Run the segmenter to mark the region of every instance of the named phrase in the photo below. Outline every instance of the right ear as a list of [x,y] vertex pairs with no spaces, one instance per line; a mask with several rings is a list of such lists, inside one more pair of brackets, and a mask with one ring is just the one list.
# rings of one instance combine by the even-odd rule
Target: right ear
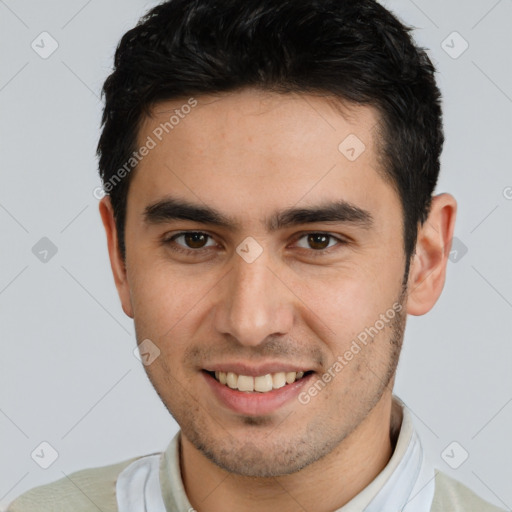
[[108,194],[100,200],[99,209],[107,239],[108,249],[111,267],[115,283],[121,302],[123,310],[128,317],[133,318],[133,310],[130,295],[130,290],[127,278],[126,267],[119,248],[118,237],[113,208]]

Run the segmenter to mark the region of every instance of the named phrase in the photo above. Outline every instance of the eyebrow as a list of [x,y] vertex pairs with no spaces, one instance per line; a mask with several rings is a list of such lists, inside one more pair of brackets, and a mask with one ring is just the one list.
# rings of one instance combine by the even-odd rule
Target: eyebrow
[[[368,230],[373,224],[373,218],[370,212],[344,200],[337,201],[327,201],[317,205],[297,208],[293,207],[274,212],[265,223],[267,231],[271,232],[286,228],[304,224],[321,222],[328,223],[345,223],[352,224]],[[146,207],[143,215],[145,224],[157,224],[169,222],[176,220],[186,220],[222,228],[235,232],[241,230],[241,224],[233,218],[211,207],[191,203],[182,199],[166,197]]]

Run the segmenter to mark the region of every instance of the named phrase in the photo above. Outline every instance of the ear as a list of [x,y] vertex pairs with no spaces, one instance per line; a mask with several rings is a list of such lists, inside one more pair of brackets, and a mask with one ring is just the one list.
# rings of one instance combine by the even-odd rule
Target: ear
[[127,316],[133,318],[133,310],[131,302],[129,284],[127,278],[125,263],[121,255],[119,248],[117,231],[113,208],[109,196],[104,196],[99,203],[99,209],[107,239],[108,249],[111,267],[115,283],[121,302],[123,310]]
[[446,269],[453,236],[457,206],[456,200],[449,194],[440,194],[432,199],[431,208],[428,218],[419,228],[415,253],[412,259],[409,274],[408,287],[407,314],[422,315],[428,312],[434,305],[438,299],[444,286],[446,274]]

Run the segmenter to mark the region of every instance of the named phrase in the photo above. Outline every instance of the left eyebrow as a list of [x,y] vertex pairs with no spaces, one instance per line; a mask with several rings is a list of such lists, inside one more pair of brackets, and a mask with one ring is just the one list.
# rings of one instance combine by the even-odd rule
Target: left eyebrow
[[363,209],[344,200],[330,202],[326,202],[316,206],[311,206],[300,208],[293,208],[286,209],[273,215],[267,224],[267,230],[271,232],[276,230],[303,224],[328,222],[331,223],[347,223],[357,225],[368,230],[373,224],[373,218],[369,211]]
[[[271,232],[303,224],[328,222],[333,223],[344,223],[353,224],[365,229],[371,228],[374,221],[370,212],[344,200],[338,200],[300,208],[292,207],[273,213],[265,223],[267,231]],[[192,203],[178,198],[167,197],[146,207],[144,213],[144,221],[148,224],[156,224],[178,220],[186,220],[224,228],[230,231],[240,231],[241,225],[238,221],[211,207]]]

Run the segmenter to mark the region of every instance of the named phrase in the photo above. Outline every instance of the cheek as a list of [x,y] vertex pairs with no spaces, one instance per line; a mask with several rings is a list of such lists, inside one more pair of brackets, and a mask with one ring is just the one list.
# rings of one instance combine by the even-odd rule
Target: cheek
[[359,269],[358,270],[345,272],[341,274],[334,275],[327,279],[321,284],[317,283],[315,292],[311,293],[310,297],[317,314],[334,325],[349,325],[365,319],[386,302],[386,298],[383,294],[385,289],[390,290],[379,282],[375,276],[369,275]]
[[129,273],[130,287],[135,320],[136,324],[145,336],[161,336],[171,329],[183,314],[188,302],[186,296],[187,291],[183,286],[181,280],[171,273],[165,271],[157,264],[147,265],[137,261],[131,268],[136,270]]
[[331,342],[332,351],[336,353],[343,353],[352,340],[367,328],[374,325],[381,315],[386,313],[399,298],[402,275],[400,266],[392,263],[389,267],[382,265],[348,268],[316,283],[314,288],[308,287],[308,297],[303,301],[314,314],[315,322],[320,330],[326,333]]
[[[138,340],[141,336],[151,338],[162,345],[162,350],[171,345],[174,350],[180,350],[180,345],[186,343],[193,330],[193,324],[198,321],[198,316],[202,311],[209,294],[215,293],[215,287],[220,278],[210,272],[205,272],[201,275],[179,266],[173,266],[165,262],[153,261],[140,259],[134,262],[131,268],[137,270],[129,273],[130,284],[134,314],[134,319]],[[167,343],[169,339],[173,340],[173,344]]]

